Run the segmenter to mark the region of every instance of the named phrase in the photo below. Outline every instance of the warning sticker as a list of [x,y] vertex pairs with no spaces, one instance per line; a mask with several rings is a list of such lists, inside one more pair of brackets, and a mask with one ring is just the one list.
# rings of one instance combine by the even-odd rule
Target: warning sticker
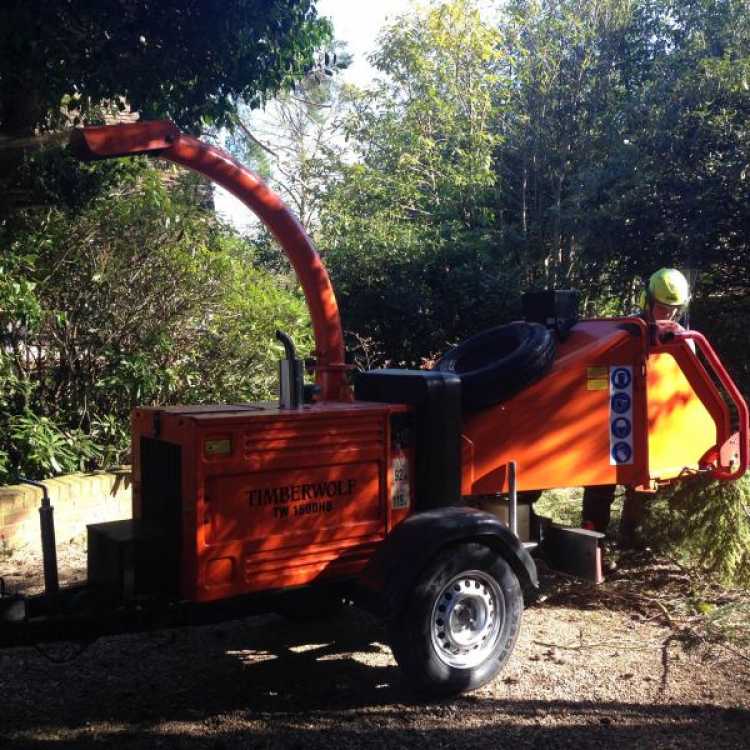
[[609,386],[609,382],[607,378],[603,379],[591,379],[587,380],[587,385],[586,387],[588,391],[592,391],[607,390]]
[[407,455],[400,451],[393,454],[392,463],[391,503],[393,509],[404,509],[410,507],[410,496],[409,465]]
[[627,465],[633,463],[633,448],[632,421],[633,403],[633,377],[632,366],[613,366],[609,370],[610,406],[610,465]]
[[227,455],[231,454],[231,439],[220,439],[206,440],[204,446],[205,453],[207,456],[218,455]]
[[586,389],[589,391],[608,390],[609,386],[609,368],[605,366],[603,367],[587,367],[587,374]]

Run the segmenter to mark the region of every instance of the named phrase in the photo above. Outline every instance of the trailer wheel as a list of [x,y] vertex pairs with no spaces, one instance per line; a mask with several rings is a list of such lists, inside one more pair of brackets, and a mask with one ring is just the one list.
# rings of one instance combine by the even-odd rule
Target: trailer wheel
[[507,562],[491,549],[479,543],[467,543],[447,550],[424,572],[412,592],[405,609],[389,626],[390,643],[395,657],[407,681],[420,693],[435,696],[448,696],[479,688],[494,679],[510,657],[519,631],[523,605],[520,583]]
[[484,331],[470,338],[448,351],[436,364],[435,369],[445,372],[452,372],[460,377],[462,386],[462,405],[468,409],[484,408],[507,399],[545,374],[553,364],[556,348],[555,340],[549,330],[539,324],[520,321]]

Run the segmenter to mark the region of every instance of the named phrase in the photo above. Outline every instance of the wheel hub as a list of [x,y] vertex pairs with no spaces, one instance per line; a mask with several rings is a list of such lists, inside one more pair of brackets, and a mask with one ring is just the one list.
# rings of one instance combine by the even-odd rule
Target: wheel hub
[[434,604],[431,623],[431,639],[437,655],[446,665],[457,668],[470,669],[483,662],[494,649],[498,640],[505,615],[504,601],[497,583],[494,578],[480,571],[469,571],[453,577],[441,591]]

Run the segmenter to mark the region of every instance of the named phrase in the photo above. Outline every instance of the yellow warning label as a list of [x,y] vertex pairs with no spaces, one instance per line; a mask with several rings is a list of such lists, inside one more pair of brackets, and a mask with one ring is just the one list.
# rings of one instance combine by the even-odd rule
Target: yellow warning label
[[609,376],[608,367],[604,366],[597,366],[593,367],[587,367],[587,378],[591,380],[592,379],[603,379],[607,380]]
[[608,390],[609,386],[609,382],[608,379],[588,379],[587,382],[586,389],[590,391]]
[[609,374],[608,367],[604,366],[587,367],[587,378],[586,389],[589,391],[608,390],[609,386]]
[[207,440],[205,443],[205,455],[227,455],[231,453],[231,439],[216,439],[214,440]]

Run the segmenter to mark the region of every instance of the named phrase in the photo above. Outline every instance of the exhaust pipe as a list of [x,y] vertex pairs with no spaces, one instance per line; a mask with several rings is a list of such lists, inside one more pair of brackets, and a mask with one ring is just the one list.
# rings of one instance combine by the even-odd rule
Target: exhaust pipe
[[303,404],[304,386],[304,364],[302,360],[297,358],[294,345],[290,337],[282,331],[276,330],[276,337],[284,346],[286,358],[279,362],[280,385],[279,400],[279,409],[297,409]]

